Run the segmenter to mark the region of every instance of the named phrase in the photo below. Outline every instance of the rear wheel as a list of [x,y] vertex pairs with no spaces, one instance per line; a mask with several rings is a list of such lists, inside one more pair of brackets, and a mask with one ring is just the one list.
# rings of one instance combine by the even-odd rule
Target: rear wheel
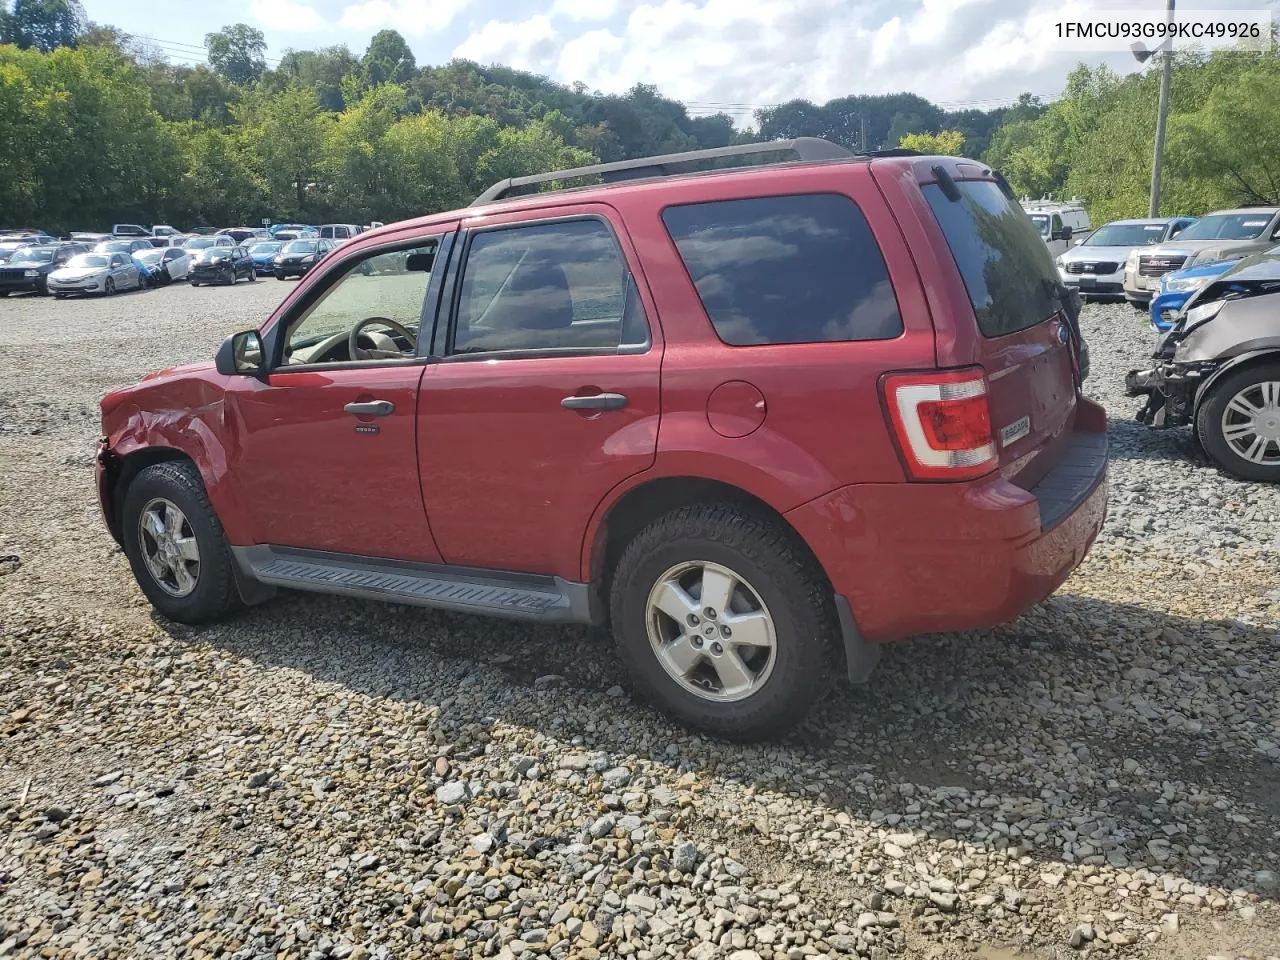
[[278,281],[282,281],[286,279],[285,274],[280,271],[275,271],[275,277]]
[[116,291],[115,283],[113,278],[108,277],[104,284],[104,293],[107,295],[113,295]]
[[610,603],[614,634],[620,655],[639,693],[678,721],[729,740],[751,741],[778,736],[799,724],[832,678],[827,656],[837,636],[836,614],[824,576],[793,534],[777,521],[729,504],[700,504],[680,508],[648,525],[627,545],[613,575]]
[[219,522],[207,498],[201,479],[192,463],[173,461],[154,465],[141,471],[126,490],[121,513],[124,548],[137,582],[154,607],[171,620],[186,623],[198,623],[225,618],[241,606],[235,583],[230,554]]
[[1214,385],[1202,402],[1196,416],[1196,432],[1205,451],[1221,469],[1243,480],[1280,483],[1280,361],[1249,366],[1226,375]]
[[251,282],[256,282],[257,276],[257,271],[256,267],[251,266],[247,273],[248,280]]

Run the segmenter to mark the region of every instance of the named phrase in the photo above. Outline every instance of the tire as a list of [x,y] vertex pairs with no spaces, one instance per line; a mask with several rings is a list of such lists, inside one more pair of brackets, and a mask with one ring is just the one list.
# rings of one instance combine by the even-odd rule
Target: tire
[[[1251,364],[1224,376],[1212,386],[1196,413],[1195,432],[1204,450],[1219,468],[1239,479],[1258,482],[1280,483],[1280,361]],[[1259,454],[1265,462],[1255,462],[1244,455],[1249,445],[1259,440],[1265,441]],[[1262,411],[1252,418],[1246,418],[1239,404],[1231,406],[1239,398]],[[1232,425],[1249,431],[1228,440],[1226,429]],[[1266,397],[1270,398],[1271,404],[1265,405]],[[1224,425],[1224,417],[1231,421]]]
[[104,284],[104,294],[109,296],[114,294],[116,290],[114,279],[108,276]]
[[[819,567],[795,535],[778,521],[729,504],[694,504],[674,510],[642,529],[625,548],[612,576],[610,610],[615,643],[637,693],[677,721],[726,740],[750,742],[779,736],[797,726],[826,691],[835,674],[830,658],[839,633],[831,592]],[[699,630],[708,630],[707,638],[688,633],[701,658],[692,679],[677,680],[660,661],[651,632],[662,642],[676,632],[677,621],[650,608],[651,593],[691,562],[731,573],[746,587],[730,594],[739,610],[719,611],[700,620]],[[727,685],[694,693],[691,687],[720,684],[720,671],[710,670],[711,653],[718,645],[714,629],[725,630],[725,616],[763,617],[772,627],[772,660],[760,656],[763,647],[750,647],[746,658],[737,657],[738,647],[722,647],[757,685],[733,700],[726,697]],[[700,571],[697,566],[683,576],[693,577],[687,597],[691,602]],[[758,600],[759,610],[743,609],[743,600]],[[740,619],[739,634],[747,635]],[[703,601],[699,591],[694,607]]]
[[55,300],[63,300],[66,298],[67,294],[60,292],[55,292],[53,295]]
[[277,270],[274,274],[275,278],[279,281],[284,281],[286,278],[284,273]]
[[[169,461],[147,467],[136,476],[124,493],[121,517],[124,550],[138,584],[155,609],[169,619],[180,623],[195,624],[225,619],[242,607],[236,587],[231,557],[222,528],[207,498],[202,481],[194,465],[187,461]],[[186,519],[179,536],[194,538],[200,561],[192,574],[195,586],[184,595],[177,595],[170,586],[163,585],[149,566],[143,551],[153,552],[155,540],[147,541],[140,527],[144,512],[161,499],[176,507]]]
[[257,272],[256,267],[249,270],[248,275],[248,279],[251,283],[256,282],[257,276]]
[[199,281],[193,280],[189,280],[189,286],[194,287],[198,287],[201,285]]
[[47,283],[47,279],[42,278],[37,283],[36,294],[40,296],[49,296],[49,291]]
[[228,285],[234,285],[238,279],[236,271],[234,267],[232,267],[224,278],[224,282]]

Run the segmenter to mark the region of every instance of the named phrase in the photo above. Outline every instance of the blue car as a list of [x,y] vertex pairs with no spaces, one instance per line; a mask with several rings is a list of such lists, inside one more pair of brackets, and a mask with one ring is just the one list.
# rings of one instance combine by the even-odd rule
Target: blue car
[[251,245],[247,250],[254,264],[255,272],[259,275],[271,275],[274,271],[274,260],[286,244],[282,241],[260,241]]
[[301,224],[277,224],[267,229],[272,237],[285,242],[296,239],[317,237],[320,233],[315,227]]
[[[1161,279],[1159,289],[1150,304],[1150,321],[1153,328],[1161,332],[1168,331],[1173,325],[1177,313],[1194,293],[1230,268],[1243,258],[1242,254],[1236,257],[1202,264],[1165,274]],[[1280,245],[1266,251],[1267,256],[1280,254]]]

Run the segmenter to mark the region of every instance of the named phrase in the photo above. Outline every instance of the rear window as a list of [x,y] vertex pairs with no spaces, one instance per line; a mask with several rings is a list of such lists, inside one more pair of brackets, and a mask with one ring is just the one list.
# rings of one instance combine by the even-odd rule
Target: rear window
[[903,333],[903,324],[881,252],[861,210],[847,197],[835,194],[809,194],[732,200],[668,207],[662,215],[719,338],[729,345],[775,344],[893,339]]
[[967,290],[980,329],[987,338],[1008,335],[1044,322],[1060,308],[1054,293],[1060,281],[1047,248],[1031,219],[991,181],[956,181],[962,198],[954,202],[947,199],[938,185],[932,183],[922,188],[946,239]]

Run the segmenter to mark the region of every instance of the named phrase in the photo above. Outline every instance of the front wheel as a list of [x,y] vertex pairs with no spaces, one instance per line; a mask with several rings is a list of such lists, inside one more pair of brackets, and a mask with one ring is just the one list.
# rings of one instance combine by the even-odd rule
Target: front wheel
[[1280,361],[1252,365],[1226,375],[1214,385],[1202,402],[1196,416],[1196,433],[1205,451],[1221,469],[1241,479],[1262,482],[1280,483]]
[[277,270],[274,274],[275,277],[278,281],[282,281],[286,279],[285,274]]
[[199,473],[191,463],[172,461],[156,464],[141,471],[126,490],[121,515],[124,548],[136,580],[154,607],[169,619],[184,623],[201,623],[225,618],[240,607],[230,555],[220,524],[208,500]]
[[104,293],[107,295],[113,295],[116,291],[115,283],[113,278],[108,277],[104,284]]
[[679,722],[729,740],[752,741],[779,736],[798,725],[834,675],[827,657],[837,638],[837,621],[829,587],[812,557],[781,522],[729,504],[698,504],[680,508],[646,526],[626,547],[613,574],[610,601],[613,630],[621,658],[638,692]]
[[257,272],[256,268],[251,268],[247,274],[248,280],[251,282],[256,282],[257,276]]

